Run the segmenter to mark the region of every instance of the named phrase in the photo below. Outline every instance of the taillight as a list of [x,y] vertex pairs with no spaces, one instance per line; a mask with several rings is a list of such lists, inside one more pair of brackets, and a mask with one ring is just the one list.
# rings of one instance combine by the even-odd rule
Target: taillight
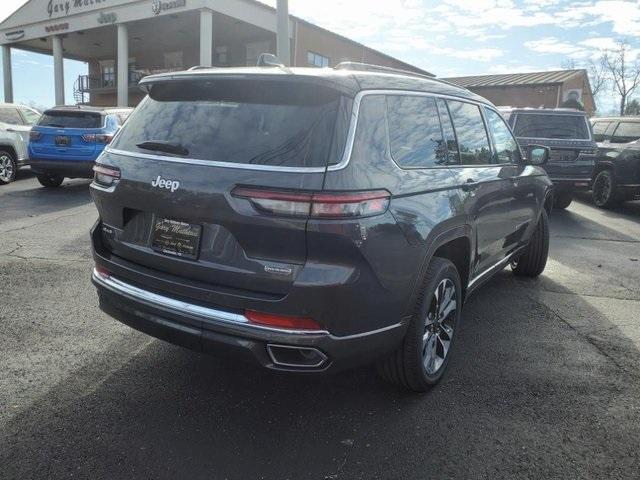
[[264,213],[287,216],[299,216],[329,219],[371,216],[383,213],[387,210],[390,198],[389,192],[385,190],[379,190],[360,192],[303,192],[275,190],[247,187],[236,187],[232,192],[232,196],[248,199],[257,210]]
[[39,141],[41,137],[41,133],[40,132],[31,130],[29,133],[30,142],[31,141]]
[[90,143],[95,143],[108,144],[112,139],[114,135],[108,134],[96,134],[92,133],[90,134],[83,134],[82,137],[83,141]]
[[120,170],[115,167],[111,167],[103,165],[97,164],[93,166],[94,176],[94,181],[98,184],[102,186],[109,187],[115,184],[116,181],[120,179]]
[[261,325],[268,326],[276,328],[308,330],[318,331],[323,330],[322,326],[312,319],[308,318],[271,314],[247,310],[245,312],[245,316],[251,323]]

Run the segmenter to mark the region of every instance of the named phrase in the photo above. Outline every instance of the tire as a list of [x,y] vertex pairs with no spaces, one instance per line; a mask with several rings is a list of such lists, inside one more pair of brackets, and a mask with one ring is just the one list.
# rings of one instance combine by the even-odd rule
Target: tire
[[607,169],[600,171],[594,180],[592,188],[592,199],[595,205],[601,208],[610,208],[615,206],[620,203],[623,199],[617,191],[615,178],[612,171]]
[[[402,343],[397,350],[377,363],[377,370],[381,377],[388,382],[416,392],[425,392],[438,383],[442,378],[450,359],[453,345],[454,335],[460,325],[462,305],[462,291],[459,273],[453,263],[446,259],[434,257],[428,267],[414,306],[414,312]],[[438,312],[447,313],[441,317],[433,314]]]
[[7,184],[13,182],[15,179],[17,171],[17,164],[13,154],[11,152],[4,150],[0,150],[0,185]]
[[555,196],[554,199],[553,207],[559,209],[566,209],[572,203],[574,196],[573,192],[563,192]]
[[60,186],[64,180],[64,177],[59,176],[55,175],[43,174],[38,174],[37,177],[38,180],[41,185],[47,188],[55,188]]
[[513,273],[519,276],[536,277],[540,275],[544,270],[547,262],[549,245],[549,237],[548,216],[547,211],[543,209],[535,230],[524,252],[518,259],[511,262],[511,266]]

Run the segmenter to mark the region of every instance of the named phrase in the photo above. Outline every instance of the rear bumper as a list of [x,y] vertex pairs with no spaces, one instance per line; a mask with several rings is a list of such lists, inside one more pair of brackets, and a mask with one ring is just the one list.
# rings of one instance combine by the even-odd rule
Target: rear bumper
[[[227,311],[195,304],[146,290],[117,278],[94,271],[91,278],[98,291],[100,308],[114,318],[131,327],[160,339],[197,351],[252,362],[271,370],[291,372],[321,372],[334,371],[368,363],[387,353],[400,344],[405,331],[400,323],[383,329],[350,336],[338,337],[326,331],[300,331],[279,329],[250,324],[242,313]],[[294,357],[280,355],[283,350],[287,352],[303,352],[311,356],[308,364],[301,364]]]
[[34,158],[29,161],[32,170],[37,174],[52,174],[64,177],[73,178],[93,178],[93,173],[92,169],[94,165],[94,160],[62,160],[40,159]]
[[568,178],[564,177],[552,176],[550,174],[550,179],[555,187],[556,191],[565,191],[572,190],[570,191],[581,190],[589,190],[591,187],[591,177],[574,177]]

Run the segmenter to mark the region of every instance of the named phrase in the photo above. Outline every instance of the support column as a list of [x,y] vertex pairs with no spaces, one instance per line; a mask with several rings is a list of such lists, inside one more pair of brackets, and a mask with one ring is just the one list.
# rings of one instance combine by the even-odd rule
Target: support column
[[277,56],[282,61],[285,66],[290,66],[291,62],[290,51],[289,26],[288,0],[277,0],[277,36],[276,40]]
[[11,53],[11,49],[9,45],[2,45],[3,78],[4,90],[4,103],[13,103],[13,93],[12,76]]
[[213,50],[213,11],[206,9],[200,10],[200,58],[199,65],[204,66],[212,66]]
[[123,107],[127,107],[129,102],[129,75],[128,32],[126,24],[118,24],[117,29],[117,106]]
[[52,37],[54,71],[54,75],[55,105],[64,105],[65,103],[64,74],[63,57],[63,50],[62,37],[58,35]]

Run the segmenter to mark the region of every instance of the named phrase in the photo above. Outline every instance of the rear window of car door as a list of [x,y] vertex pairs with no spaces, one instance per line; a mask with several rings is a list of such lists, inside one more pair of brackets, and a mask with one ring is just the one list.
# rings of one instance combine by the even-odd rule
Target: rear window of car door
[[16,108],[5,107],[0,109],[0,122],[13,125],[22,125],[25,123]]
[[422,96],[390,95],[386,97],[390,150],[394,161],[402,168],[424,168],[442,165],[446,164],[446,146],[444,142],[436,103],[434,98]]
[[500,114],[489,108],[485,108],[485,111],[489,129],[493,137],[495,148],[494,158],[496,163],[504,164],[517,163],[521,160],[521,155],[517,142]]
[[614,133],[611,139],[611,143],[627,143],[635,141],[640,139],[640,122],[629,122],[621,121]]
[[463,165],[486,165],[491,163],[491,151],[489,141],[480,109],[477,105],[464,102],[454,101],[447,101],[455,130],[460,154],[460,163]]
[[610,137],[611,129],[613,122],[605,121],[600,122],[594,122],[592,126],[594,141],[599,142],[603,142]]

